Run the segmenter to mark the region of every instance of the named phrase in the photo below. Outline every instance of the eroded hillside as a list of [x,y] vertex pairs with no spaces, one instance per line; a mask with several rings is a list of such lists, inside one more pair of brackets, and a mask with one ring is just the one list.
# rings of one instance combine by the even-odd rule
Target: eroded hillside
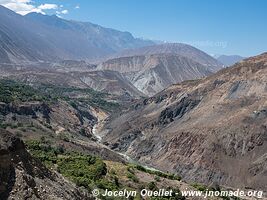
[[243,188],[256,188],[266,190],[266,157],[267,147],[266,143],[267,133],[267,53],[247,59],[229,68],[224,69],[209,77],[201,80],[188,81],[172,86],[153,97],[144,100],[116,118],[111,119],[106,127],[109,132],[105,135],[104,142],[113,149],[123,152],[142,163],[164,170],[179,173],[185,180],[202,182],[207,184],[215,183]]

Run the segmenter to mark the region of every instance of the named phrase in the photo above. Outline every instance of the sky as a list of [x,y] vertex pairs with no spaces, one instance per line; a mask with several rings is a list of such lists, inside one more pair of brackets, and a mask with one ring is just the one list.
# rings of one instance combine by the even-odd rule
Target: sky
[[256,55],[267,51],[267,0],[0,0],[0,4],[5,6],[23,15],[29,12],[37,12],[50,15],[55,14],[63,18],[81,21],[88,21],[102,26],[130,32],[136,37],[171,42],[180,42],[190,44],[212,55],[215,54],[234,55],[249,56]]

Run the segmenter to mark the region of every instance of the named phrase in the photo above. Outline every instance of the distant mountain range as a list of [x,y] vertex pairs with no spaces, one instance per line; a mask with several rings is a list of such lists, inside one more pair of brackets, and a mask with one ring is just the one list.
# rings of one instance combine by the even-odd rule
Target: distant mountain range
[[238,55],[216,55],[218,56],[214,56],[219,62],[226,66],[230,66],[233,65],[238,62],[246,58]]
[[[62,77],[62,73],[66,78],[62,78],[62,83],[69,85],[84,87],[92,87],[98,90],[122,95],[139,96],[147,95],[151,96],[171,85],[185,80],[196,79],[204,77],[217,71],[222,68],[222,64],[215,59],[204,52],[189,45],[178,43],[166,43],[160,44],[157,42],[135,38],[129,32],[123,32],[93,24],[88,22],[79,22],[60,18],[54,15],[50,16],[36,13],[32,13],[22,16],[4,7],[0,6],[0,55],[1,63],[21,65],[23,70],[13,74],[15,79],[22,80],[29,83],[38,82],[57,82],[56,76]],[[2,70],[3,74],[11,74],[6,68]],[[98,63],[98,65],[87,64],[87,62]],[[49,70],[50,76],[48,76],[44,70]],[[25,69],[30,70],[24,77]],[[31,68],[34,64],[36,69]],[[30,66],[25,68],[26,65]]]
[[0,42],[0,58],[2,63],[18,63],[30,61],[36,62],[39,61],[48,61],[62,60],[66,59],[91,61],[117,52],[129,48],[136,48],[154,44],[154,42],[152,41],[135,38],[128,32],[123,32],[108,28],[106,28],[87,22],[83,22],[71,21],[59,18],[55,15],[51,16],[34,13],[31,13],[25,16],[22,16],[0,5],[0,33],[1,37]]
[[110,59],[98,65],[98,70],[109,70],[118,71],[128,78],[129,81],[138,89],[145,94],[151,96],[171,85],[186,80],[198,79],[209,75],[217,71],[222,68],[222,64],[212,57],[200,50],[185,44],[171,43],[149,46],[136,49],[126,50],[116,54]]
[[143,55],[164,54],[170,54],[179,55],[185,57],[186,57],[205,66],[209,66],[210,70],[216,71],[220,69],[222,65],[222,64],[212,57],[204,52],[192,46],[186,44],[180,43],[164,43],[166,44],[162,44],[147,46],[145,46],[141,48],[132,49],[128,49],[126,50],[113,55],[113,57],[126,57],[139,55]]
[[[65,73],[66,78],[62,79],[62,83],[92,87],[102,91],[136,96],[153,95],[171,85],[186,80],[202,78],[217,71],[222,68],[222,64],[212,57],[196,48],[189,45],[178,43],[170,43],[156,44],[156,42],[135,38],[128,32],[123,32],[101,26],[87,22],[79,22],[60,18],[55,15],[51,16],[34,13],[30,13],[24,16],[19,15],[12,11],[4,7],[0,6],[0,55],[1,63],[28,65],[34,63],[42,68],[52,70],[54,74],[50,76],[43,74],[45,78],[40,77],[43,73],[34,72],[32,68],[28,68],[31,76],[35,76],[34,79],[18,77],[19,71],[15,78],[22,79],[27,82],[38,81],[46,82],[50,78],[51,83],[58,79],[51,78],[60,72]],[[73,79],[75,77],[66,73],[71,71],[80,72],[80,74],[76,73],[75,81],[66,82],[67,78]],[[85,62],[100,63],[98,66],[91,66]],[[58,66],[52,63],[60,63],[58,67],[54,68],[50,66]],[[87,75],[81,78],[82,72],[86,72]],[[113,80],[117,81],[112,84],[106,84]],[[97,71],[92,77],[92,73],[87,71]],[[112,91],[112,85],[115,89],[119,91]],[[82,60],[86,61],[84,62],[77,62]]]

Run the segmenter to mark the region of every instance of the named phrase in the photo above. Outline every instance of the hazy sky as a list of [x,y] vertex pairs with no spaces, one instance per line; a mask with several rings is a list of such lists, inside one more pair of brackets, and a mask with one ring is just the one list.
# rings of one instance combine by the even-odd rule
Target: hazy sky
[[255,55],[267,51],[267,0],[36,0],[32,1],[28,0],[0,0],[1,5],[6,5],[20,13],[24,14],[30,11],[35,11],[50,14],[57,14],[64,18],[82,21],[89,21],[107,27],[130,32],[136,37],[173,42],[182,42],[191,44],[205,51],[210,54],[238,54],[244,56]]

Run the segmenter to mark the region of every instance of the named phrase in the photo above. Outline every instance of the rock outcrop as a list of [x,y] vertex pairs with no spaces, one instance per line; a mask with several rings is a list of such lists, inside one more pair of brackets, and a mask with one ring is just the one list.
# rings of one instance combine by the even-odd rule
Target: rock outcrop
[[213,70],[207,66],[201,64],[189,58],[174,54],[155,54],[151,55],[144,55],[125,57],[115,58],[102,63],[103,64],[98,65],[98,70],[111,70],[119,72],[123,74],[138,90],[147,95],[151,96],[161,91],[171,85],[186,80],[199,79],[212,74]]
[[24,143],[19,139],[11,134],[11,133],[4,130],[0,129],[0,181],[0,200],[11,199],[58,199],[67,199],[71,200],[75,199],[80,200],[88,199],[89,200],[94,198],[90,196],[87,192],[79,190],[73,184],[66,180],[60,175],[46,168],[42,163],[35,159],[26,151]]

